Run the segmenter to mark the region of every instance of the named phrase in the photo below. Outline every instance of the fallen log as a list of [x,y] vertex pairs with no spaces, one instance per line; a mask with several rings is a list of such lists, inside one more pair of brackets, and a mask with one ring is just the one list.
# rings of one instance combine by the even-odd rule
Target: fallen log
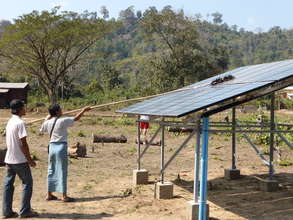
[[111,136],[97,135],[93,135],[93,143],[125,143],[127,142],[127,138],[123,135],[122,135],[118,137]]
[[194,128],[178,127],[172,126],[168,126],[167,129],[168,132],[172,132],[185,133],[190,133],[194,131]]
[[81,157],[85,157],[87,155],[87,151],[86,146],[85,144],[80,144],[78,141],[76,145],[74,145],[70,146],[68,150],[68,155],[73,158]]
[[0,166],[5,166],[5,163],[4,162],[7,149],[0,149]]
[[[161,140],[159,141],[154,141],[151,143],[150,144],[150,145],[157,146],[161,146]],[[144,141],[142,140],[139,141],[141,142],[139,143],[144,144]],[[135,141],[136,145],[138,142],[136,139]],[[146,144],[148,144],[148,141],[146,141]]]

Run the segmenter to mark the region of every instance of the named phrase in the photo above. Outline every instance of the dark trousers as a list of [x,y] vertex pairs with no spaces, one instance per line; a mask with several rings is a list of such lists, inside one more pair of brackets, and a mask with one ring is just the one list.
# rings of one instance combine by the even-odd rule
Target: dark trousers
[[31,211],[31,201],[33,186],[33,181],[30,168],[28,163],[23,163],[21,164],[8,164],[6,165],[7,169],[7,173],[5,179],[4,178],[3,195],[3,203],[2,208],[3,216],[6,216],[12,213],[12,205],[13,201],[14,185],[15,178],[16,174],[21,180],[23,185],[22,199],[20,211],[20,216],[24,215],[29,212]]

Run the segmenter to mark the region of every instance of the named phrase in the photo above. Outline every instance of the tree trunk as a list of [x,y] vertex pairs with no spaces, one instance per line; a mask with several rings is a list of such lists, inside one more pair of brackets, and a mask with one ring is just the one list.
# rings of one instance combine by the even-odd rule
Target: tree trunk
[[87,149],[85,144],[80,144],[78,141],[77,144],[69,147],[68,152],[69,156],[73,158],[81,157],[85,157],[87,154]]
[[118,137],[111,136],[97,135],[93,135],[93,143],[125,143],[127,142],[127,138],[123,135],[122,135]]
[[57,98],[56,87],[54,86],[55,87],[50,87],[47,91],[48,98],[51,104],[56,104],[57,102]]
[[168,128],[167,126],[167,131],[170,132],[178,132],[189,133],[193,132],[194,128],[177,127],[169,126]]
[[[161,140],[157,141],[154,141],[150,143],[150,145],[157,146],[161,146]],[[138,142],[136,138],[135,142],[137,145]],[[141,140],[140,139],[140,143],[143,144],[143,141]],[[145,142],[148,143],[148,141]]]

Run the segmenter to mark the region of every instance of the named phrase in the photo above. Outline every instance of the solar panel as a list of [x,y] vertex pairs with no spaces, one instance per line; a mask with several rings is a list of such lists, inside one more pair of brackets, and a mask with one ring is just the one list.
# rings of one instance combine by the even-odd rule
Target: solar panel
[[[185,87],[179,90],[176,90],[171,93],[165,94],[130,106],[119,110],[116,112],[120,113],[161,116],[170,117],[180,117],[189,113],[198,111],[222,102],[232,99],[236,97],[253,91],[262,89],[278,81],[281,81],[289,78],[293,78],[293,60],[286,60],[277,62],[241,67],[207,79]],[[222,78],[229,75],[233,76],[233,80],[225,81],[215,85],[210,84],[217,79]]]

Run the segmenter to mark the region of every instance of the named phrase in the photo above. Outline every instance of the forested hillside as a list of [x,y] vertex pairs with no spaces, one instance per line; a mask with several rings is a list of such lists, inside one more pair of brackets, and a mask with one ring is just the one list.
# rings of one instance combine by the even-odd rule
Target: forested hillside
[[[56,94],[57,99],[68,100],[77,104],[89,104],[153,94],[178,88],[239,66],[268,62],[293,58],[293,30],[286,30],[279,27],[272,27],[268,32],[249,32],[236,25],[230,26],[223,21],[223,15],[217,12],[210,15],[209,21],[199,14],[192,17],[185,15],[183,11],[166,6],[159,12],[155,7],[151,7],[145,11],[136,11],[133,6],[121,11],[118,18],[109,18],[109,10],[103,6],[99,12],[77,14],[61,13],[58,8],[53,9],[44,16],[44,11],[20,17],[14,21],[0,21],[0,40],[0,81],[29,81],[31,88],[31,101],[35,103],[49,101],[50,95],[50,89],[46,89],[42,82],[42,76],[37,74],[30,74],[27,67],[46,72],[43,67],[48,60],[44,59],[42,63],[31,63],[31,59],[20,65],[20,62],[12,59],[9,48],[14,44],[13,37],[17,38],[19,35],[11,37],[8,35],[24,29],[21,24],[26,23],[34,26],[29,39],[44,39],[49,42],[48,37],[43,37],[43,33],[57,26],[47,22],[39,23],[40,18],[49,20],[53,18],[57,21],[62,17],[62,21],[68,22],[78,18],[79,22],[75,28],[83,28],[83,24],[91,25],[96,24],[100,25],[97,31],[99,35],[82,53],[80,57],[65,69],[53,83]],[[60,60],[52,58],[47,68],[55,67]],[[53,32],[61,36],[65,33],[60,27]],[[75,50],[69,52],[63,64],[67,64],[70,55],[79,50]],[[23,41],[27,44],[28,34],[24,30]],[[77,41],[75,48],[81,48],[81,42]],[[64,38],[63,44],[67,44],[69,38]],[[84,37],[81,33],[73,37]],[[87,36],[94,36],[93,33],[88,32]],[[20,55],[16,51],[14,57]],[[47,74],[54,73],[48,70]],[[54,51],[51,56],[56,56]],[[85,29],[79,32],[89,31]],[[21,67],[28,64],[26,68]],[[29,45],[27,50],[31,49]]]

